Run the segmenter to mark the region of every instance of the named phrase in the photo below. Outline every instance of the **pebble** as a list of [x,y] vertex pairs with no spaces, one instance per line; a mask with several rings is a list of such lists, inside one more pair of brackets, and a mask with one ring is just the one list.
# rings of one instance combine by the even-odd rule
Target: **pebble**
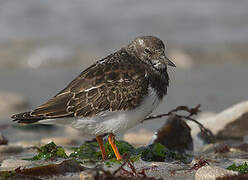
[[221,177],[228,176],[238,175],[239,173],[235,171],[227,170],[226,169],[215,166],[204,166],[197,170],[197,171],[195,175],[195,180],[214,180]]

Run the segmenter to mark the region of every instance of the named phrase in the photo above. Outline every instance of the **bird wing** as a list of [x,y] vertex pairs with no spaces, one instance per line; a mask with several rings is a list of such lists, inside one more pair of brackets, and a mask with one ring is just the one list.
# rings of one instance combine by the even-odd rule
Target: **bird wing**
[[135,57],[127,55],[129,54],[121,52],[117,54],[113,54],[99,61],[84,71],[63,90],[44,104],[38,107],[32,111],[15,115],[12,117],[19,122],[27,123],[44,119],[49,119],[67,117],[90,117],[105,111],[112,111],[131,110],[138,106],[141,102],[148,89],[148,81],[146,77],[146,71],[142,63],[139,63]]

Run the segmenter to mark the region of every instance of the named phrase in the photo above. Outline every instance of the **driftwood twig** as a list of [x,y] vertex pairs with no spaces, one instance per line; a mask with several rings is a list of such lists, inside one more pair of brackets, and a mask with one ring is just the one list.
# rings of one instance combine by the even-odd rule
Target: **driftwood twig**
[[[199,127],[201,131],[203,138],[207,140],[209,142],[213,142],[215,141],[215,137],[211,131],[207,128],[204,127],[201,123],[196,120],[191,117],[195,115],[196,115],[200,112],[200,104],[198,104],[198,105],[192,108],[190,108],[186,106],[179,106],[172,110],[167,113],[158,115],[154,115],[148,116],[145,118],[143,122],[149,120],[160,118],[167,116],[169,116],[173,115],[177,116],[177,117],[182,119],[191,121],[197,124]],[[188,113],[190,114],[186,115],[181,115],[175,114],[180,111],[184,111]]]

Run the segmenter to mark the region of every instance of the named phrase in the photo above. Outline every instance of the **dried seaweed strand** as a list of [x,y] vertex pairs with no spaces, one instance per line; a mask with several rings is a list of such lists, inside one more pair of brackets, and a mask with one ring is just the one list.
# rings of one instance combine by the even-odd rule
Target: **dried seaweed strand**
[[[175,115],[176,116],[182,119],[188,120],[193,122],[197,124],[201,131],[206,137],[212,141],[216,140],[215,139],[215,136],[213,134],[209,129],[204,127],[201,123],[191,117],[191,116],[196,115],[200,112],[200,104],[198,104],[198,105],[192,108],[190,108],[186,106],[179,106],[172,110],[167,113],[158,115],[152,115],[145,118],[144,121],[160,118],[167,116]],[[185,111],[189,113],[190,114],[186,116],[182,115],[179,115],[175,113],[179,111]]]

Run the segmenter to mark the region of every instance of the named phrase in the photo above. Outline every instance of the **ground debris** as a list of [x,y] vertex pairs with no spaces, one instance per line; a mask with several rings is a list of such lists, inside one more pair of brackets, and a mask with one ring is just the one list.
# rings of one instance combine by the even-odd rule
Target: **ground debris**
[[[79,147],[75,148],[73,148],[73,152],[69,155],[69,157],[74,158],[81,161],[81,160],[86,161],[88,160],[93,161],[101,161],[102,159],[101,152],[99,146],[97,142],[93,141],[94,142],[87,142],[83,144]],[[119,141],[115,140],[116,144],[120,153],[123,154],[127,153],[132,154],[132,153],[135,149],[134,147],[127,142],[123,141]],[[115,160],[115,156],[114,151],[113,151],[109,142],[104,141],[104,145],[108,159],[111,160]]]
[[65,152],[63,148],[58,146],[53,142],[51,142],[47,144],[39,148],[40,147],[36,147],[38,154],[31,158],[25,159],[26,160],[33,160],[31,161],[38,160],[54,160],[58,158],[62,158],[67,159],[68,157]]
[[[173,115],[181,119],[182,119],[194,122],[195,123],[198,125],[201,131],[200,135],[205,141],[209,143],[213,143],[216,141],[216,137],[213,134],[209,129],[204,127],[201,123],[191,117],[198,114],[200,112],[200,104],[198,104],[198,105],[192,108],[190,108],[187,106],[179,106],[172,110],[167,113],[158,115],[152,115],[145,118],[144,121],[160,118],[167,116],[171,116]],[[179,112],[185,112],[189,114],[187,115],[182,115],[176,114]]]
[[68,159],[70,160],[65,160],[62,162],[58,164],[51,164],[43,166],[29,168],[25,168],[19,167],[12,171],[1,171],[0,174],[0,178],[3,179],[33,179],[35,180],[47,178],[64,176],[68,173],[73,173],[86,172],[86,174],[90,174],[97,180],[109,180],[113,179],[128,180],[128,179],[135,180],[162,180],[162,178],[148,177],[145,172],[148,168],[136,169],[132,161],[128,160],[125,160],[117,170],[113,172],[104,170],[103,166],[97,166],[93,168],[87,168],[82,166],[76,161],[72,159]]
[[1,171],[0,173],[0,177],[4,179],[10,178],[23,177],[27,178],[28,177],[32,179],[34,176],[34,178],[37,177],[38,179],[42,177],[47,177],[64,175],[67,173],[79,172],[84,170],[88,168],[86,168],[80,165],[77,161],[70,159],[69,160],[65,160],[62,162],[58,164],[52,164],[36,167],[27,168],[19,167],[12,171]]
[[192,155],[184,153],[178,153],[178,152],[167,149],[165,146],[159,143],[155,143],[145,147],[141,147],[137,149],[136,148],[136,153],[141,156],[141,159],[145,161],[152,162],[157,162],[174,161],[179,161],[185,163],[189,163],[192,159]]
[[[124,180],[163,180],[163,178],[159,177],[160,178],[152,177],[148,177],[145,172],[145,171],[149,169],[146,168],[138,169],[135,168],[134,164],[129,158],[125,160],[119,168],[112,173],[109,171],[105,171],[102,169],[95,174],[94,178],[97,180],[113,180],[117,179]],[[100,172],[102,173],[99,173]]]
[[192,170],[197,170],[204,166],[209,165],[209,164],[208,160],[200,158],[193,166],[194,167],[190,168],[190,172]]
[[170,150],[175,151],[180,153],[184,153],[188,151],[193,151],[193,139],[191,135],[191,129],[184,120],[183,120],[175,115],[171,115],[166,121],[164,125],[155,132],[150,143],[159,143],[163,145]]

